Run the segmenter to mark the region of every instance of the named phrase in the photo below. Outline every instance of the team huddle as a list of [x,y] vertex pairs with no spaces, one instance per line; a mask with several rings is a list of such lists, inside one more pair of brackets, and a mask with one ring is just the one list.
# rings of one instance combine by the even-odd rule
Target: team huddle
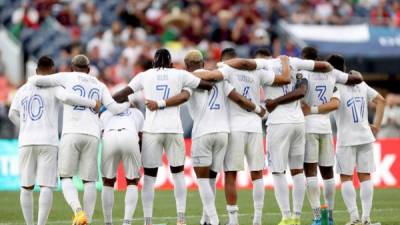
[[[84,225],[92,223],[96,199],[96,182],[98,178],[98,150],[100,140],[102,144],[100,169],[103,182],[101,197],[105,225],[113,225],[112,214],[114,202],[114,188],[119,162],[123,163],[127,185],[123,225],[131,224],[138,200],[138,185],[142,166],[144,171],[141,195],[145,225],[152,224],[155,185],[158,169],[162,164],[162,154],[166,154],[173,180],[178,225],[186,224],[185,217],[187,192],[184,175],[185,149],[180,110],[180,105],[186,103],[193,120],[191,158],[197,180],[203,210],[200,225],[220,225],[215,203],[217,174],[223,170],[228,225],[239,225],[236,183],[237,172],[244,170],[246,161],[253,186],[253,225],[262,225],[262,219],[265,193],[263,171],[267,166],[272,175],[276,200],[282,214],[280,225],[299,225],[305,194],[309,200],[313,213],[312,225],[322,225],[321,214],[320,191],[317,176],[318,168],[324,181],[323,196],[329,212],[329,225],[335,224],[333,215],[335,191],[334,164],[341,179],[341,192],[350,217],[349,225],[370,225],[373,193],[373,185],[370,176],[374,169],[373,142],[382,122],[385,100],[381,95],[365,83],[360,73],[353,71],[346,73],[345,62],[340,55],[332,55],[325,61],[319,61],[316,48],[307,47],[302,50],[302,58],[282,56],[273,59],[268,50],[261,49],[256,52],[255,59],[237,58],[235,50],[230,47],[222,51],[221,61],[215,70],[205,70],[202,53],[196,50],[189,51],[184,59],[186,70],[172,68],[171,54],[165,49],[160,49],[155,53],[153,68],[136,75],[125,88],[111,95],[106,86],[89,74],[90,62],[85,55],[76,55],[71,62],[72,72],[55,73],[53,60],[45,56],[39,59],[36,72],[17,92],[10,109],[9,118],[20,127],[19,142],[19,165],[21,176],[20,202],[26,225],[33,225],[33,189],[35,185],[40,186],[38,225],[45,225],[52,205],[52,190],[57,187],[57,178],[60,177],[64,198],[75,214],[72,225]],[[133,104],[133,98],[139,91],[143,93],[146,103],[145,117]],[[362,212],[361,217],[357,207],[353,176],[355,167],[358,174]],[[79,199],[78,193],[71,178],[76,175],[83,181],[83,205]],[[334,114],[337,127],[336,153],[334,149],[329,112]],[[373,125],[368,123],[368,105],[371,101],[377,106]],[[60,142],[58,135],[59,107],[63,103],[63,127]],[[291,208],[289,188],[285,172],[290,172],[293,182]],[[266,154],[264,153],[262,123],[266,118]],[[264,95],[267,100],[260,102]]]

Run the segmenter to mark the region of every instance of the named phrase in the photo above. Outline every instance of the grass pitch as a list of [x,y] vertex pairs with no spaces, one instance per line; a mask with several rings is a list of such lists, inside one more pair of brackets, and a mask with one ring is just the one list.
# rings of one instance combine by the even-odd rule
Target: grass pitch
[[[376,189],[374,195],[374,203],[372,213],[372,217],[373,221],[379,222],[383,225],[400,225],[400,189]],[[0,192],[0,225],[24,225],[22,214],[19,204],[19,192]],[[173,191],[156,191],[154,207],[154,224],[176,224],[175,214],[175,203]],[[54,201],[48,224],[71,224],[72,212],[64,200],[61,191],[54,192]],[[263,220],[263,225],[276,225],[279,221],[281,217],[272,190],[267,188],[266,193]],[[199,224],[202,208],[198,192],[196,191],[189,191],[187,201],[187,225],[195,225]],[[240,224],[245,225],[251,225],[252,221],[252,194],[251,190],[241,190],[239,193],[239,202]],[[337,190],[336,200],[335,221],[337,225],[343,225],[347,222],[349,217],[347,213],[339,190]],[[124,192],[116,192],[115,197],[114,212],[113,210],[114,225],[122,224],[124,209]],[[216,202],[221,224],[225,224],[227,220],[224,195],[223,191],[218,191]],[[93,225],[98,225],[103,224],[102,210],[101,205],[101,192],[98,193]],[[306,225],[311,223],[312,217],[308,201],[306,198],[302,218],[302,224]],[[135,213],[133,224],[143,224],[141,202],[139,198],[138,206]],[[35,220],[37,213],[37,208],[38,192],[35,192]],[[358,195],[359,210],[361,209]]]

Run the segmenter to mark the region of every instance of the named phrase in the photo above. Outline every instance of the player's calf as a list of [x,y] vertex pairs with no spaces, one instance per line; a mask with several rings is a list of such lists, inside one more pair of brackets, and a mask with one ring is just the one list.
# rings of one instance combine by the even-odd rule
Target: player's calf
[[185,224],[185,220],[186,200],[187,192],[184,175],[184,173],[183,175],[184,168],[183,164],[182,166],[178,166],[174,167],[175,166],[170,166],[171,171],[174,182],[174,193],[176,201],[177,215],[177,221],[178,225]]

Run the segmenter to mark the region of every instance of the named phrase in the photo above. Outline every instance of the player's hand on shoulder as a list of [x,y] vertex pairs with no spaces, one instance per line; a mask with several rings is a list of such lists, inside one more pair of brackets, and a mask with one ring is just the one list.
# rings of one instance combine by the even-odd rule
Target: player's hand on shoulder
[[98,113],[99,113],[101,108],[101,104],[102,104],[100,100],[96,100],[95,112]]
[[159,110],[158,109],[158,103],[156,101],[150,100],[146,100],[146,104],[145,102],[147,108],[151,111]]
[[266,109],[262,106],[260,106],[261,110],[259,113],[256,114],[259,115],[262,119],[266,113]]
[[279,57],[281,61],[288,62],[289,61],[289,57],[286,55],[280,55]]
[[265,106],[268,112],[271,113],[277,106],[277,104],[271,99],[267,99],[265,102]]
[[372,124],[370,124],[370,128],[374,136],[376,137],[380,129],[381,128],[379,128]]
[[311,112],[311,106],[305,102],[303,100],[301,103],[301,106],[303,113],[305,116],[310,114]]

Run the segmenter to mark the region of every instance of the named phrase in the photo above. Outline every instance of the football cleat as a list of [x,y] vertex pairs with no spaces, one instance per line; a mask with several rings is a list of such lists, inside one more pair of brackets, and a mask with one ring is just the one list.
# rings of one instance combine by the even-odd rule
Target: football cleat
[[88,224],[88,219],[85,213],[86,212],[80,211],[76,213],[74,217],[72,225],[88,225],[89,223]]
[[321,225],[321,219],[315,219],[313,220],[311,225]]
[[292,225],[293,223],[292,219],[288,218],[286,219],[282,219],[278,225]]
[[300,225],[301,223],[301,221],[299,217],[293,217],[291,220],[291,224],[294,225]]
[[346,223],[346,225],[362,225],[362,222],[361,221],[357,219],[358,220],[356,220]]

